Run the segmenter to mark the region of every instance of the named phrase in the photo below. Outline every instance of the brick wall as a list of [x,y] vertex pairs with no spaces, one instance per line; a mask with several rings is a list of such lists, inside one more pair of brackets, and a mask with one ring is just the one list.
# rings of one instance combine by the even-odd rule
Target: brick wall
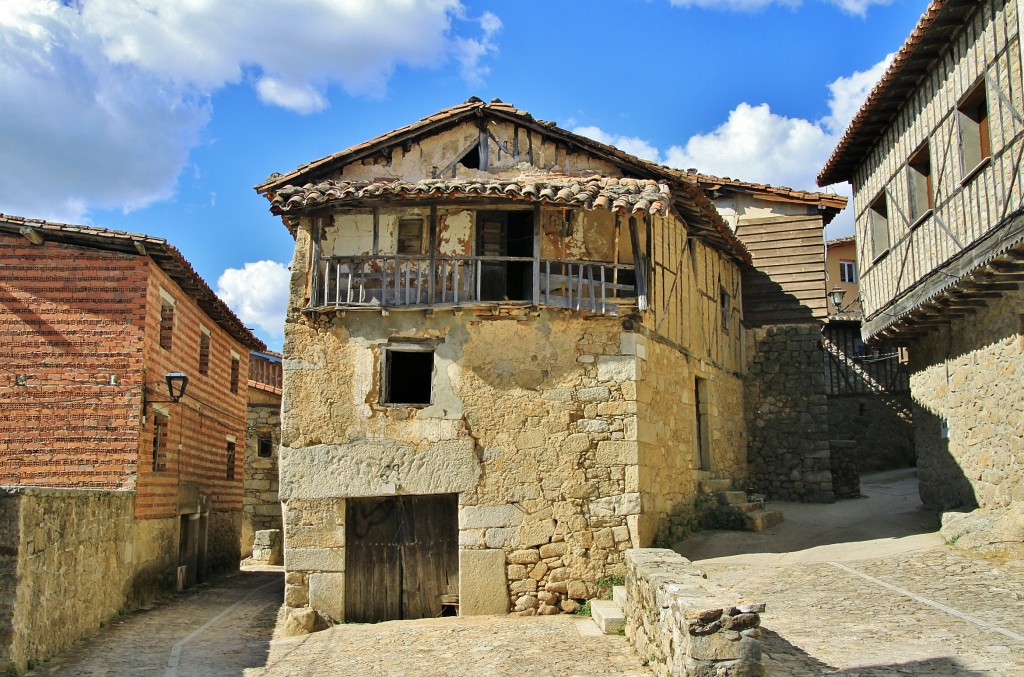
[[144,306],[148,272],[145,258],[51,243],[36,247],[20,237],[0,235],[0,374],[0,409],[4,418],[0,440],[0,484],[125,489],[135,486],[139,439],[139,395],[142,384]]
[[[139,448],[140,458],[136,516],[144,518],[168,517],[178,513],[178,481],[197,483],[200,493],[210,496],[212,512],[242,510],[247,390],[245,376],[248,372],[248,351],[219,327],[156,264],[151,264],[149,285],[147,289],[145,389],[150,402]],[[168,416],[167,462],[164,471],[154,472],[152,465],[153,414],[155,407],[163,410]],[[169,403],[164,374],[177,371],[184,372],[189,378],[186,394],[179,403]],[[174,301],[174,323],[170,349],[162,348],[160,340],[161,306],[170,297]],[[209,367],[205,375],[199,372],[201,325],[210,334]],[[234,479],[227,479],[227,436],[235,436]],[[236,393],[230,388],[233,354],[238,357],[240,377]]]

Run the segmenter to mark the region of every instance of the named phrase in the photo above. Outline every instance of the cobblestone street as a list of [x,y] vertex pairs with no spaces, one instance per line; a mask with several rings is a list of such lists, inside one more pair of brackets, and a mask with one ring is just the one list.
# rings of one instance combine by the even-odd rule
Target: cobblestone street
[[[906,473],[872,479],[862,485],[869,498],[822,506],[785,505],[788,526],[766,534],[710,533],[693,540],[690,547],[715,556],[693,557],[711,579],[747,599],[768,603],[763,622],[766,674],[780,677],[834,675],[866,677],[915,676],[1016,677],[1024,674],[1024,562],[976,558],[950,547],[926,528],[935,518],[916,509],[916,481]],[[280,571],[249,571],[187,594],[154,609],[125,616],[29,674],[82,676],[105,675],[239,675],[247,677],[280,677],[292,675],[501,677],[507,675],[640,677],[653,674],[620,636],[600,636],[591,622],[573,616],[448,618],[366,625],[342,625],[303,637],[271,640],[282,584]]]

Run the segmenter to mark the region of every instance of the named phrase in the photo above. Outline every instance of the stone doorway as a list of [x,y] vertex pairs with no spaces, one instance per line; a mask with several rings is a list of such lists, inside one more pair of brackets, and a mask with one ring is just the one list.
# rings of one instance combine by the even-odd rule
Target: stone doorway
[[458,582],[458,551],[457,496],[453,494],[420,496],[398,496],[379,498],[354,498],[346,500],[346,543],[345,620],[351,622],[377,622],[391,620],[439,617],[457,604]]

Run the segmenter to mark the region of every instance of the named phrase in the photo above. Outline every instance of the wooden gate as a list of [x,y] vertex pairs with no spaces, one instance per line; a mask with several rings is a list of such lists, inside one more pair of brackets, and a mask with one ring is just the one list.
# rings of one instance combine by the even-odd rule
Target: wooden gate
[[399,496],[380,498],[352,498],[347,500],[346,529],[345,620],[352,622],[373,622],[441,616],[445,606],[454,601],[458,592],[458,550],[457,497],[451,495]]

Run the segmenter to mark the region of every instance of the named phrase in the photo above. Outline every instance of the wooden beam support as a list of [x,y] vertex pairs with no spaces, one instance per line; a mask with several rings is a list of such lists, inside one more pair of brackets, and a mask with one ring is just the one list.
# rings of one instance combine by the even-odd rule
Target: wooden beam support
[[30,226],[23,226],[19,228],[20,234],[28,240],[32,245],[40,246],[44,244],[45,240],[39,232]]

